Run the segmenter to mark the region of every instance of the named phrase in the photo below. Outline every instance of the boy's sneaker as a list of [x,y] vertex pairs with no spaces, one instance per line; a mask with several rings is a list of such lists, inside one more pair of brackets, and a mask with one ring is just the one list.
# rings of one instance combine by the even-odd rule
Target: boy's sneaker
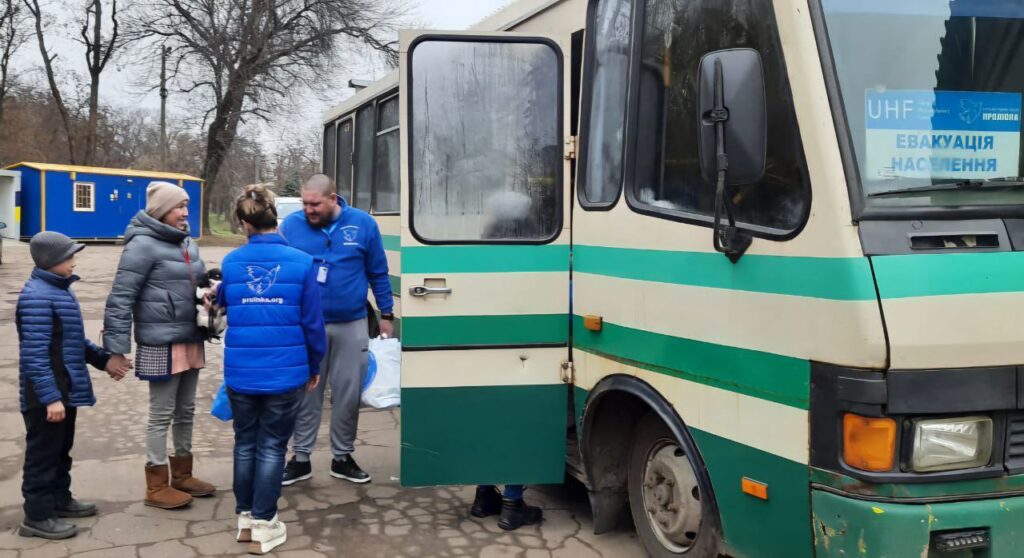
[[289,486],[298,482],[312,478],[312,470],[310,461],[299,461],[293,456],[286,466],[283,475],[282,482],[282,486]]
[[259,555],[266,554],[287,541],[285,524],[276,515],[269,521],[253,519],[251,526],[251,541],[248,548],[248,553]]
[[480,518],[484,518],[501,513],[502,507],[502,495],[494,485],[487,486],[478,486],[476,490],[476,495],[470,510],[470,514],[474,517]]
[[361,469],[350,454],[339,459],[332,460],[330,475],[336,478],[347,480],[354,483],[361,484],[367,483],[371,481],[370,475]]
[[33,521],[26,518],[19,527],[19,535],[23,537],[38,537],[50,540],[58,540],[70,538],[77,534],[77,528],[75,525],[58,518],[50,518],[40,521]]
[[72,498],[67,504],[56,507],[57,516],[61,518],[81,518],[93,516],[98,512],[95,504],[76,500]]

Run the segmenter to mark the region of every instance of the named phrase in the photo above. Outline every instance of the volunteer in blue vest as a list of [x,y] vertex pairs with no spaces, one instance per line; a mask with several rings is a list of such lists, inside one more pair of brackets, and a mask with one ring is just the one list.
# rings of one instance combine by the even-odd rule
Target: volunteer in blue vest
[[236,214],[249,238],[248,244],[229,253],[222,262],[223,280],[217,292],[217,305],[226,310],[228,327],[225,339],[224,376],[232,412],[235,433],[233,486],[238,520],[236,540],[248,543],[251,554],[265,554],[286,541],[286,527],[277,514],[281,486],[280,477],[296,418],[305,394],[318,386],[318,369],[326,347],[322,309],[311,256],[289,246],[277,232],[277,216],[272,193],[261,185],[250,185],[236,203]]
[[322,379],[317,389],[306,394],[296,425],[292,443],[293,456],[285,468],[281,484],[287,486],[312,477],[311,454],[314,448],[321,420],[325,385],[331,385],[330,445],[332,454],[330,476],[358,483],[368,483],[372,477],[361,469],[352,456],[357,430],[361,388],[368,366],[368,330],[366,300],[368,289],[372,289],[377,306],[381,312],[380,332],[385,336],[393,335],[392,295],[387,262],[380,232],[375,221],[366,212],[350,206],[338,195],[334,181],[324,174],[316,174],[302,185],[301,194],[304,211],[290,214],[282,223],[280,232],[292,246],[312,256],[316,280],[320,287],[327,337],[327,353],[320,367]]

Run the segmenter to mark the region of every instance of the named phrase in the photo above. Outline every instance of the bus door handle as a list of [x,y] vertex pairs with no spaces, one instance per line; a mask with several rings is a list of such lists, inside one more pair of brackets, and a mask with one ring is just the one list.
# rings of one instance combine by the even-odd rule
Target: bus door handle
[[429,295],[448,295],[452,293],[452,289],[445,287],[428,287],[424,285],[417,285],[409,288],[409,294],[416,297],[425,297]]

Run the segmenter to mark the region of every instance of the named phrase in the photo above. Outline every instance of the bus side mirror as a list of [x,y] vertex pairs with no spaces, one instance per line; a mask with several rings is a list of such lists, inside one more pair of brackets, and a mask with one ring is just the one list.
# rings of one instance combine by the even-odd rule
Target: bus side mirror
[[[703,178],[710,184],[716,183],[720,163],[716,147],[716,123],[724,121],[724,151],[727,157],[726,185],[744,185],[759,182],[765,173],[767,131],[764,77],[760,54],[754,49],[729,49],[708,53],[701,60],[698,71],[699,155]],[[724,113],[715,111],[715,97],[716,65],[721,68],[721,93],[724,104]]]

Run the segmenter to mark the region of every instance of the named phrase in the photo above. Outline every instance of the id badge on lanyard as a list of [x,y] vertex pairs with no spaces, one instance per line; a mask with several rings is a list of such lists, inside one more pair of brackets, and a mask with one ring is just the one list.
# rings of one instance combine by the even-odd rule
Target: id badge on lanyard
[[319,284],[323,285],[327,283],[328,273],[329,271],[328,256],[332,246],[332,235],[337,230],[338,224],[336,223],[323,231],[327,237],[326,247],[324,256],[318,263],[317,275],[316,279]]

